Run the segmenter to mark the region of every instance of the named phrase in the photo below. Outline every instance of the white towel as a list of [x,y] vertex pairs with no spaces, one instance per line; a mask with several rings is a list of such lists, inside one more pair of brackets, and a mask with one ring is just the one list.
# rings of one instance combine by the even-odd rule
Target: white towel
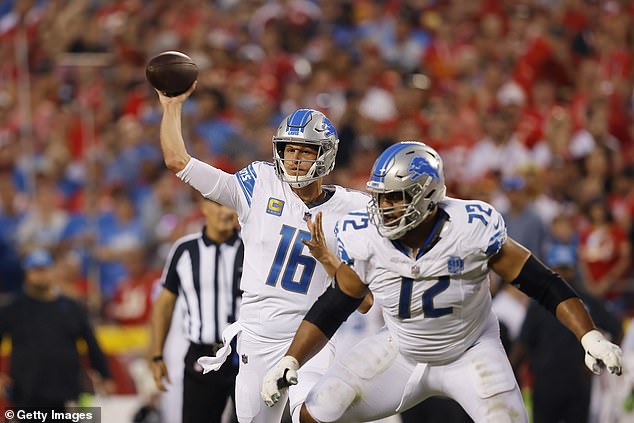
[[227,327],[222,333],[223,347],[218,350],[215,356],[203,356],[197,359],[197,363],[201,365],[203,369],[203,375],[211,371],[217,371],[223,364],[232,351],[230,343],[242,330],[242,328],[239,322],[235,322]]

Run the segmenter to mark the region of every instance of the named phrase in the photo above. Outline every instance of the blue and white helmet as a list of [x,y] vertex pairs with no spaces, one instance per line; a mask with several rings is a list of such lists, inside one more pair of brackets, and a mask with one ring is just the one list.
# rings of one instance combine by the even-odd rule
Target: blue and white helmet
[[[371,222],[376,226],[380,234],[389,239],[397,239],[401,237],[408,231],[420,224],[433,210],[436,204],[444,198],[446,191],[442,160],[438,153],[432,148],[423,143],[410,141],[397,143],[389,147],[378,157],[373,166],[370,178],[366,185],[373,198],[368,206],[368,211]],[[396,206],[380,208],[379,195],[393,192],[402,192],[404,202]],[[402,214],[399,219],[391,220],[388,216]]]
[[[335,128],[329,119],[321,112],[311,109],[299,109],[289,115],[281,122],[273,139],[273,152],[275,172],[279,179],[290,184],[293,188],[301,188],[308,185],[314,181],[329,174],[334,167],[339,140]],[[305,176],[289,175],[284,165],[284,148],[287,143],[309,145],[317,148],[317,156],[315,160],[311,160],[312,164]]]

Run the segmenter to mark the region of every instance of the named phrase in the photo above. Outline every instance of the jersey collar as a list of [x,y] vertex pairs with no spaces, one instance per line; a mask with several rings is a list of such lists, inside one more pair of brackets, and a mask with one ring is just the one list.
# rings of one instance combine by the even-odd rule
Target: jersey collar
[[335,188],[330,186],[325,186],[325,184],[322,188],[322,189],[325,194],[321,199],[313,203],[307,203],[306,205],[309,209],[312,208],[317,207],[325,203],[331,198],[332,198],[335,192]]
[[[444,226],[444,223],[449,220],[449,216],[446,211],[439,207],[434,225],[430,233],[420,249],[417,251],[416,260],[420,259],[423,255],[433,248],[437,244],[440,239],[440,235]],[[390,240],[393,246],[406,256],[411,257],[410,253],[411,249],[400,241],[398,240]]]
[[[208,247],[212,245],[218,245],[218,243],[206,235],[206,225],[204,225],[202,231],[202,238],[204,245]],[[223,244],[226,244],[233,245],[238,238],[238,232],[239,231],[235,230],[232,234],[228,239],[223,242]]]

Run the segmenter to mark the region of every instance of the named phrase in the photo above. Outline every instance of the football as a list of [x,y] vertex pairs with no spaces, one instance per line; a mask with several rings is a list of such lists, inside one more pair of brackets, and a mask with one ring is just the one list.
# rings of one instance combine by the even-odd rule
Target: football
[[169,97],[177,96],[187,91],[198,77],[198,69],[196,65],[189,56],[177,51],[167,51],[157,55],[150,60],[146,67],[146,78],[153,87]]

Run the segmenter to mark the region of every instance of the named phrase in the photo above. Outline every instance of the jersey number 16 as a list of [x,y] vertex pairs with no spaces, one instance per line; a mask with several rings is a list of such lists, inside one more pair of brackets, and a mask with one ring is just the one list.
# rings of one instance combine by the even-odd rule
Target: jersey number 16
[[[316,266],[316,261],[312,256],[301,254],[304,247],[303,239],[309,240],[311,236],[309,232],[285,225],[283,225],[280,233],[282,237],[278,246],[271,269],[267,278],[266,285],[275,286],[282,272],[281,286],[286,290],[299,293],[306,294]],[[298,281],[294,279],[298,265],[304,266]]]

